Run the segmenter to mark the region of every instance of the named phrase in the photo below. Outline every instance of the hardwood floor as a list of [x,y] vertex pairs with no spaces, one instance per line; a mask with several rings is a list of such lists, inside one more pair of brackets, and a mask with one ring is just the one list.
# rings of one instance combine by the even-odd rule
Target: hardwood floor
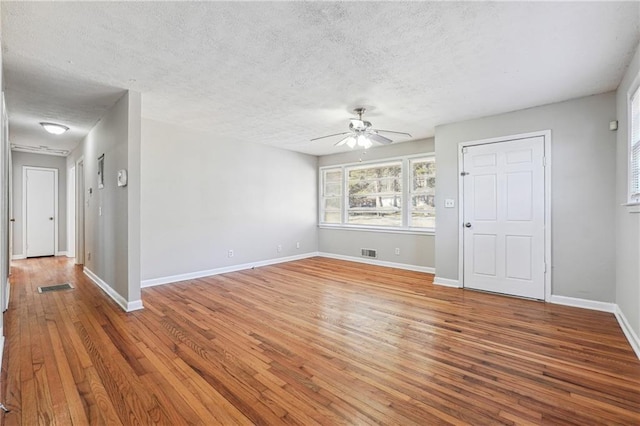
[[[65,258],[45,258],[14,262],[10,308],[5,315],[6,337],[2,379],[3,401],[12,411],[4,416],[4,425],[84,424],[275,424],[398,424],[402,425],[461,424],[640,424],[640,361],[636,358],[612,314],[591,311],[432,285],[431,275],[320,258],[314,258],[142,290],[145,309],[127,315]],[[36,286],[72,282],[75,290],[38,294]]]

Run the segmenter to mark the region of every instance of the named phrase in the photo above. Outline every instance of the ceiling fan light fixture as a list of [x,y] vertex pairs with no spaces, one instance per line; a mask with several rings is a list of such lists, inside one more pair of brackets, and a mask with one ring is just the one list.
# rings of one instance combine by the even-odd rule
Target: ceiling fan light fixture
[[363,134],[361,134],[357,136],[357,145],[366,149],[372,146],[372,143],[370,139]]
[[69,130],[69,127],[60,124],[48,122],[40,122],[40,124],[48,133],[56,135],[60,135],[64,133]]

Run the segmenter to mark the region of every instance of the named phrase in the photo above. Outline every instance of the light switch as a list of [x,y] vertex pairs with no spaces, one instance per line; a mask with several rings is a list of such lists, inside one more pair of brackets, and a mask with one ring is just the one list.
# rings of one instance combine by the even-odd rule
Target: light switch
[[455,206],[455,200],[453,199],[445,199],[445,208],[454,208]]

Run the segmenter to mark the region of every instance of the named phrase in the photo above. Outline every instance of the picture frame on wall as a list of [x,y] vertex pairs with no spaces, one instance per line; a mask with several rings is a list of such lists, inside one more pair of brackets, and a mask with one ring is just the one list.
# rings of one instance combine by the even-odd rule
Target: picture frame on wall
[[98,173],[98,189],[100,189],[104,188],[104,154],[102,154],[98,159],[98,169],[97,167]]

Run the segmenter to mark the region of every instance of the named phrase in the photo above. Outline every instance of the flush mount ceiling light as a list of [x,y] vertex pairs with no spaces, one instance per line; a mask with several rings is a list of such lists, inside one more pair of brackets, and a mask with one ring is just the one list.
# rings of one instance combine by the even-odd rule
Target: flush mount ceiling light
[[372,146],[374,142],[382,144],[391,144],[393,140],[380,134],[385,133],[405,137],[411,137],[410,133],[376,129],[372,128],[371,123],[362,119],[362,116],[366,110],[363,106],[353,110],[358,115],[358,119],[350,118],[349,131],[311,139],[311,141],[337,136],[348,135],[336,143],[335,146],[339,146],[346,145],[351,148],[360,148],[367,149]]
[[66,131],[70,129],[66,126],[59,124],[48,122],[40,122],[40,124],[48,133],[56,135],[60,135],[66,132]]

